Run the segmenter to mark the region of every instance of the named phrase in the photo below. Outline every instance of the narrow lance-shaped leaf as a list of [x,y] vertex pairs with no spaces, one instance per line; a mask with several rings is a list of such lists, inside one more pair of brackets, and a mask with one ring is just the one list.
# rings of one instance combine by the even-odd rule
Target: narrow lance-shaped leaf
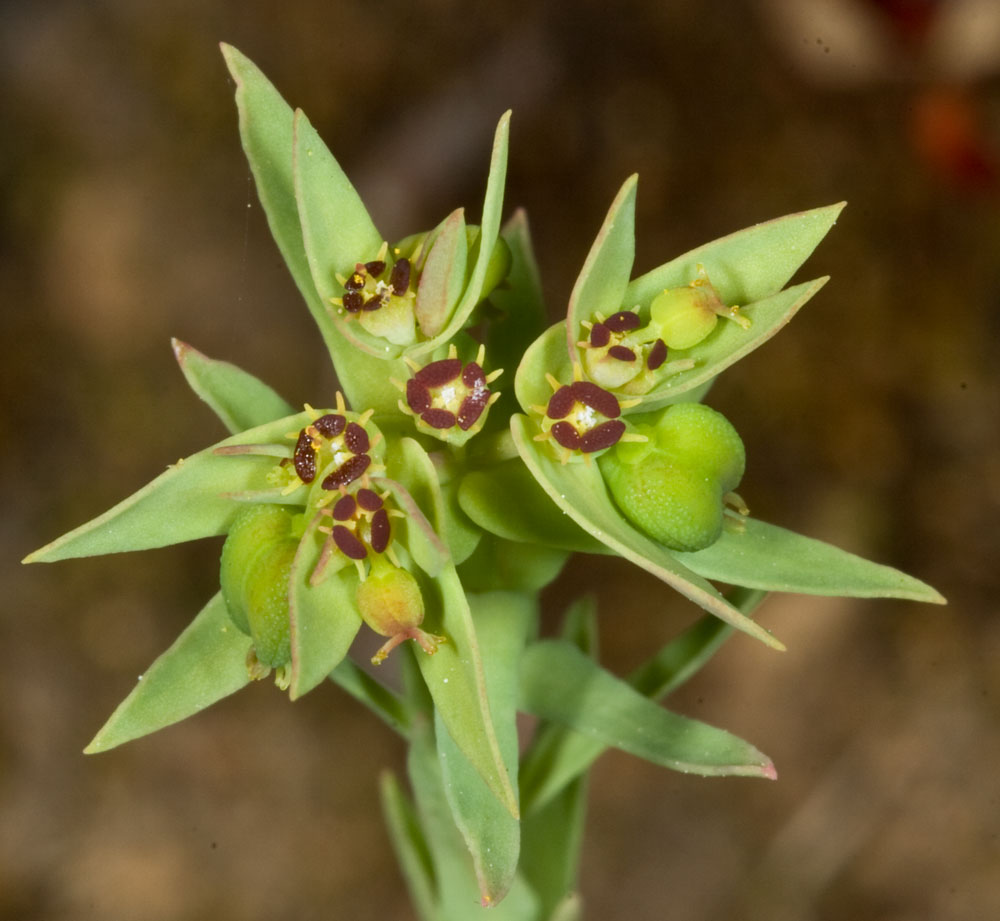
[[511,420],[511,430],[522,458],[532,474],[554,502],[583,528],[615,552],[656,576],[711,613],[774,648],[783,650],[784,646],[766,630],[730,605],[714,587],[683,565],[666,549],[632,527],[611,503],[597,465],[581,463],[563,465],[549,456],[547,447],[533,440],[527,417],[516,415]]
[[517,798],[499,746],[491,715],[478,639],[465,594],[453,566],[449,565],[432,581],[418,574],[426,608],[423,628],[429,632],[448,637],[433,655],[418,653],[416,659],[436,709],[456,744],[511,815],[518,816]]
[[436,901],[436,891],[433,861],[415,810],[391,772],[385,771],[380,778],[380,796],[383,816],[415,910],[420,921],[440,921]]
[[[524,874],[543,902],[543,919],[554,916],[577,884],[585,823],[589,780],[584,770],[578,771],[574,778],[566,778],[541,805],[533,793],[539,786],[539,779],[530,776],[533,767],[541,768],[543,785],[550,767],[559,768],[545,752],[560,752],[559,740],[575,740],[605,748],[600,742],[553,723],[543,723],[522,759],[521,789],[524,817],[522,825],[522,864]],[[598,636],[596,600],[593,596],[585,596],[572,603],[564,616],[561,636],[593,659],[597,658]]]
[[613,202],[584,264],[570,297],[566,327],[568,355],[575,361],[581,332],[581,322],[588,319],[598,312],[607,317],[621,309],[634,260],[635,242],[634,222],[637,176],[633,175],[626,180]]
[[308,524],[293,561],[289,579],[289,605],[291,661],[289,692],[293,701],[320,684],[345,657],[362,624],[355,599],[357,575],[352,566],[329,574],[317,584],[312,584],[311,579],[319,559],[322,544],[315,535],[322,516],[317,513]]
[[[502,899],[514,879],[520,848],[519,822],[494,795],[451,738],[439,716],[436,721],[437,744],[445,790],[454,818],[471,854],[483,905],[494,904]],[[536,603],[528,597],[511,593],[493,593],[469,598],[483,655],[487,694],[500,748],[508,773],[515,784],[518,764],[518,742],[516,720],[520,658],[530,624],[537,615]]]
[[[176,463],[146,486],[98,517],[61,537],[27,557],[24,562],[51,562],[62,559],[153,548],[226,533],[241,505],[226,494],[259,490],[266,486],[266,477],[276,458],[254,453],[220,454],[218,450],[244,445],[287,443],[286,434],[299,430],[311,420],[304,412],[235,435]],[[290,494],[283,502],[296,503],[297,497]]]
[[865,598],[892,597],[934,603],[945,603],[945,599],[929,585],[890,567],[872,562],[828,544],[748,517],[742,532],[724,532],[718,541],[701,551],[677,554],[677,558],[692,570],[707,578],[764,590]]
[[438,335],[407,350],[414,357],[427,354],[453,338],[465,325],[472,311],[480,301],[491,257],[499,235],[508,157],[510,111],[506,111],[500,119],[495,132],[478,241],[470,256],[474,256],[473,267],[463,294],[449,321]]
[[195,714],[246,685],[249,679],[245,660],[252,640],[237,629],[230,620],[223,597],[218,593],[200,612],[169,649],[157,658],[87,747],[85,753],[98,753],[151,733]]
[[379,347],[358,348],[358,334],[346,337],[344,327],[346,322],[337,318],[330,300],[344,292],[337,276],[349,276],[357,263],[375,258],[383,242],[359,197],[338,163],[301,110],[294,114],[291,148],[293,160],[294,193],[301,227],[302,243],[321,312],[334,329],[327,342],[340,384],[351,406],[360,412],[370,408],[380,412],[395,412],[400,393],[390,382],[393,377],[404,381],[408,375],[405,364],[385,361],[397,356],[400,350],[380,340]]
[[295,199],[292,164],[293,111],[266,77],[247,57],[230,45],[222,44],[221,48],[227,65],[236,85],[236,101],[242,142],[273,237],[328,346],[336,336],[332,323],[315,289],[304,249],[300,222]]
[[[521,776],[522,806],[526,816],[540,809],[574,783],[608,747],[600,739],[583,735],[563,727],[550,724],[542,729],[523,759]],[[690,678],[709,661],[733,632],[734,627],[706,614],[682,634],[662,647],[657,653],[627,676],[626,682],[643,696],[655,700],[665,697]],[[749,616],[764,598],[766,593],[754,590],[738,589],[730,599],[733,605]]]
[[747,228],[698,247],[634,279],[625,291],[624,304],[646,306],[664,289],[687,284],[698,275],[698,265],[703,265],[711,281],[727,304],[749,304],[772,295],[783,288],[833,226],[845,203],[833,205],[785,216]]
[[231,363],[212,359],[191,346],[175,338],[171,340],[175,356],[187,381],[196,394],[213,410],[232,435],[294,413],[295,409],[265,383]]
[[525,710],[545,719],[555,721],[651,762],[683,772],[713,776],[726,775],[755,776],[773,779],[776,775],[771,761],[754,747],[723,730],[671,713],[639,694],[625,683],[600,667],[570,643],[550,640],[538,643],[529,648],[522,660],[522,704]]
[[795,315],[828,281],[827,276],[797,285],[753,303],[742,313],[752,321],[750,327],[746,330],[731,322],[720,322],[705,340],[692,348],[670,351],[671,360],[690,359],[695,363],[693,368],[672,374],[643,397],[637,407],[625,408],[624,412],[646,412],[678,400],[682,395],[708,384],[723,371],[761,346],[781,330]]

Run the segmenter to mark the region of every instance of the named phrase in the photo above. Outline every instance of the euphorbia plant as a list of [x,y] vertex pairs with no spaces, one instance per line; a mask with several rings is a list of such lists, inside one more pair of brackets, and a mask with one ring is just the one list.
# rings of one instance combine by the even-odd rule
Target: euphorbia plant
[[[718,239],[633,279],[635,176],[622,185],[570,294],[566,318],[547,327],[526,219],[520,211],[501,225],[509,116],[497,128],[479,225],[468,224],[461,208],[430,229],[393,242],[382,237],[338,164],[300,110],[294,112],[255,66],[232,47],[222,47],[236,90],[243,143],[272,232],[321,333],[341,390],[298,411],[249,373],[174,342],[181,371],[230,432],[223,440],[179,462],[135,495],[28,557],[33,562],[149,548],[223,534],[219,590],[172,646],[157,659],[86,749],[97,753],[170,725],[267,674],[295,700],[329,678],[368,707],[408,742],[410,797],[390,774],[382,780],[384,812],[418,915],[428,921],[463,921],[490,905],[496,917],[541,921],[579,917],[575,880],[589,765],[609,745],[685,773],[775,778],[774,764],[753,746],[722,730],[670,712],[657,703],[707,661],[735,629],[778,650],[784,646],[752,616],[768,591],[943,601],[934,590],[912,577],[751,517],[739,493],[745,450],[733,424],[703,402],[714,377],[772,337],[827,281],[787,283],[837,219],[840,204],[794,214]],[[559,638],[540,637],[538,595],[574,552],[615,554],[659,577],[707,613],[624,679],[597,661],[595,603],[586,597],[570,603]],[[401,688],[350,652],[363,627],[385,637],[373,664],[392,656],[401,667]],[[518,739],[517,712],[537,717],[530,738]]]

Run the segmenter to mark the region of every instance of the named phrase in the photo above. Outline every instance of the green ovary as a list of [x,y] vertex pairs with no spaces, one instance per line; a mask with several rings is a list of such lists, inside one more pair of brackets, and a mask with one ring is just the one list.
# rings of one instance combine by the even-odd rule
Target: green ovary
[[666,408],[658,418],[649,418],[636,429],[649,438],[649,442],[621,444],[598,460],[604,480],[619,509],[632,524],[657,541],[674,550],[693,551],[705,548],[716,541],[722,532],[725,496],[738,486],[744,472],[745,458],[743,445],[734,428],[720,413],[701,404],[679,404]]
[[220,584],[230,617],[237,627],[252,638],[257,661],[262,665],[271,668],[280,668],[290,661],[288,584],[290,571],[300,538],[297,533],[298,509],[286,506],[262,504],[247,507],[237,515],[223,548],[220,569]]

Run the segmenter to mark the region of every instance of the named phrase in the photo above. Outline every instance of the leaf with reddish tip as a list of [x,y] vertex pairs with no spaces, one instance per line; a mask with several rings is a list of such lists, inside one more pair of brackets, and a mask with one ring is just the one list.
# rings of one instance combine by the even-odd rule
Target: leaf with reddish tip
[[464,210],[459,208],[446,218],[433,240],[421,273],[414,309],[420,330],[428,339],[437,336],[445,326],[461,295],[465,280],[467,252],[467,243]]
[[[454,742],[441,719],[436,717],[436,736],[445,792],[455,821],[471,854],[483,904],[495,904],[503,898],[514,879],[520,847],[520,823],[496,797]],[[482,650],[488,700],[499,744],[509,776],[516,787],[518,760],[518,739],[516,721],[520,659],[529,629],[537,616],[537,603],[527,596],[506,592],[470,596],[470,604]]]
[[561,640],[545,640],[530,646],[522,660],[522,706],[527,712],[563,725],[641,758],[678,771],[709,776],[752,776],[774,779],[777,774],[770,759],[750,744],[725,731],[667,711],[602,668],[572,644]]
[[353,566],[347,566],[335,572],[330,572],[317,584],[312,584],[310,579],[319,560],[322,544],[316,533],[323,516],[317,513],[307,526],[294,558],[289,576],[289,606],[291,661],[289,692],[292,700],[297,699],[321,683],[344,659],[362,623],[355,599],[357,574]]
[[588,255],[570,297],[566,326],[568,354],[576,361],[577,343],[581,337],[581,322],[592,318],[598,312],[607,317],[621,310],[634,259],[635,247],[635,201],[638,176],[632,175],[624,183],[613,202]]
[[251,374],[228,362],[211,359],[193,347],[175,338],[171,340],[175,356],[187,381],[196,394],[215,412],[230,433],[234,434],[294,413],[294,408],[267,385]]
[[765,590],[836,596],[875,598],[888,597],[942,604],[946,601],[935,589],[917,579],[890,567],[869,561],[829,544],[749,517],[740,531],[725,529],[718,541],[703,550],[691,553],[677,553],[677,558],[692,570],[707,578]]
[[526,416],[516,415],[511,418],[511,428],[516,446],[528,469],[554,502],[584,529],[615,552],[656,576],[709,612],[775,649],[784,650],[784,645],[758,624],[728,603],[712,585],[679,562],[671,552],[634,528],[622,516],[609,497],[597,465],[592,463],[562,464],[550,456],[548,447],[533,440],[535,431]]
[[[257,454],[228,455],[216,453],[217,448],[286,441],[285,435],[300,429],[311,421],[308,413],[302,412],[241,433],[179,461],[143,488],[108,511],[29,555],[23,562],[51,562],[62,559],[154,548],[226,533],[241,506],[226,494],[255,490],[266,484],[267,473],[275,466],[275,458]],[[282,499],[285,504],[294,502],[293,496]]]
[[153,732],[198,713],[213,703],[237,691],[250,681],[245,660],[252,640],[237,629],[230,619],[221,593],[217,593],[171,646],[140,676],[138,684],[120,705],[84,751],[89,754],[104,751]]

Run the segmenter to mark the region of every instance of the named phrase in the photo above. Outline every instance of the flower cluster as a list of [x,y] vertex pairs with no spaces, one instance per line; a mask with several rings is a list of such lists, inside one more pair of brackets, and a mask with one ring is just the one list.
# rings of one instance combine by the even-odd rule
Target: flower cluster
[[[744,446],[731,422],[701,402],[715,377],[772,337],[827,281],[787,283],[834,223],[841,205],[794,214],[724,237],[633,278],[636,177],[628,179],[615,199],[569,297],[565,318],[547,327],[526,220],[520,211],[501,224],[510,114],[496,128],[480,224],[467,226],[462,208],[431,229],[390,244],[377,230],[350,182],[302,113],[291,109],[253,63],[228,46],[223,50],[235,80],[244,147],[279,247],[315,321],[343,389],[329,409],[296,411],[268,386],[237,367],[174,344],[184,375],[230,431],[227,438],[179,463],[117,507],[30,555],[30,562],[154,547],[223,535],[219,591],[116,711],[88,750],[104,750],[182,719],[269,672],[296,699],[330,677],[402,732],[417,751],[438,751],[430,776],[446,775],[449,806],[472,854],[483,903],[502,897],[515,875],[519,827],[517,701],[543,721],[521,794],[536,805],[563,792],[590,761],[577,750],[572,770],[545,755],[547,726],[569,725],[591,738],[627,745],[627,731],[601,720],[625,706],[645,752],[656,738],[659,762],[691,771],[774,776],[771,762],[753,747],[709,726],[678,733],[660,707],[589,659],[580,612],[570,617],[563,641],[537,640],[537,591],[557,576],[570,551],[612,553],[650,572],[708,612],[703,631],[734,628],[777,649],[782,644],[749,614],[766,591],[941,599],[931,588],[910,577],[752,518],[736,490],[745,472]],[[376,664],[405,643],[406,695],[357,668],[352,647],[363,623],[386,641],[371,657]],[[582,686],[602,689],[601,714],[572,704]]]

